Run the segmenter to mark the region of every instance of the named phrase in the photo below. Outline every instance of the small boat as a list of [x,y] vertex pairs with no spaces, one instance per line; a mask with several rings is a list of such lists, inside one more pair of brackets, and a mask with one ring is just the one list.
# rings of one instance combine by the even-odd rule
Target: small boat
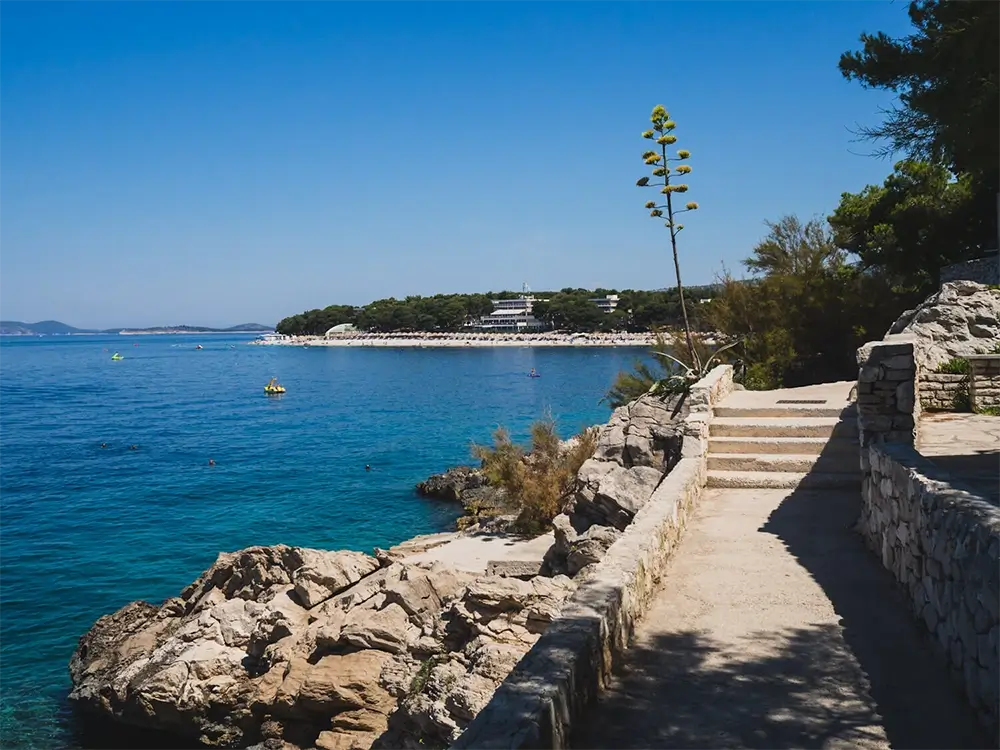
[[265,385],[264,390],[266,394],[271,395],[282,394],[286,392],[286,388],[277,383],[277,378],[273,378]]
[[117,361],[122,360],[125,358],[123,356],[116,352],[117,353],[114,353],[112,357],[111,356],[112,361]]

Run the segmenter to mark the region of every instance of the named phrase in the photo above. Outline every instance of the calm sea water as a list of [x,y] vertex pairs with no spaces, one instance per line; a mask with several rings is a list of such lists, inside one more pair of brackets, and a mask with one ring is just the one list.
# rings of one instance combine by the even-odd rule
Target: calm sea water
[[[368,551],[415,535],[453,528],[455,508],[416,497],[413,484],[454,464],[468,462],[470,441],[486,442],[497,424],[506,425],[517,439],[525,439],[531,422],[549,409],[565,435],[607,419],[610,410],[598,402],[617,372],[643,353],[634,349],[313,349],[249,346],[247,337],[214,335],[0,339],[0,703],[0,737],[4,748],[76,748],[82,741],[67,709],[68,661],[78,639],[98,617],[138,598],[156,602],[177,594],[225,551],[275,543]],[[268,398],[261,388],[271,376],[278,376],[289,393]],[[543,377],[525,377],[535,367]],[[111,362],[115,350],[127,358]]]

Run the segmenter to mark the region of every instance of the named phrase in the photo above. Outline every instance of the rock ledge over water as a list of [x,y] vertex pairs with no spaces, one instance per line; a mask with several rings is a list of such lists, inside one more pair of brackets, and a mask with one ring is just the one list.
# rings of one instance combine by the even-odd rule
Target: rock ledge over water
[[330,552],[277,545],[224,554],[197,581],[159,607],[136,601],[99,620],[81,640],[71,660],[72,700],[83,707],[123,723],[160,730],[215,746],[244,747],[262,743],[268,748],[337,750],[444,745],[454,740],[558,612],[576,585],[567,577],[523,579],[465,572],[437,563],[408,563],[405,547],[376,558],[356,552]]

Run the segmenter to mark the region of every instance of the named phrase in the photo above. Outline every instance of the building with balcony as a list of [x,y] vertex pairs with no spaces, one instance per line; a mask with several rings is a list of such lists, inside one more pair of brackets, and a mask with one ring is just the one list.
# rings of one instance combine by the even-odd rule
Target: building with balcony
[[535,318],[532,313],[533,302],[540,301],[530,295],[525,295],[514,299],[492,300],[494,309],[489,315],[483,316],[469,324],[472,328],[486,332],[530,332],[542,330],[546,327],[545,323]]
[[602,298],[596,298],[589,300],[592,302],[603,312],[607,314],[613,313],[617,308],[619,301],[619,295],[615,294],[609,294]]

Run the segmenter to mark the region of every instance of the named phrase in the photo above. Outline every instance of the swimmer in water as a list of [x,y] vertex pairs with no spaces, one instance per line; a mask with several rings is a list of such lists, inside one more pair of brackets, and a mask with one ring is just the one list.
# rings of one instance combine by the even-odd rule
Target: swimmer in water
[[371,466],[366,464],[365,469],[365,471],[371,471]]
[[138,448],[139,447],[135,444],[134,444],[130,446],[130,450],[137,450]]
[[215,463],[214,459],[210,458],[209,457],[208,464],[210,466],[215,466]]
[[103,449],[107,448],[107,444],[102,442],[100,446]]

